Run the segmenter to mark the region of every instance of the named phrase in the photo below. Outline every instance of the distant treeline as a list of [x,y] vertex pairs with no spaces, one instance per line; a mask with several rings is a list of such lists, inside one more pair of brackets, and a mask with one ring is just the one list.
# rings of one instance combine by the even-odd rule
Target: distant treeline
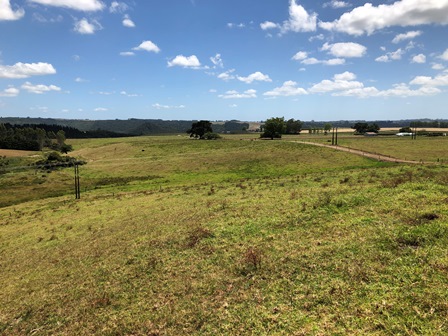
[[[40,118],[28,118],[0,117],[0,123],[6,123],[20,125],[34,125],[41,128],[45,125],[51,125],[65,131],[68,138],[86,137],[90,138],[95,137],[107,137],[137,135],[176,134],[185,134],[187,130],[191,129],[192,123],[198,120],[172,120],[150,119],[104,120],[88,120],[66,119]],[[362,122],[375,123],[381,128],[393,127],[398,129],[407,126],[411,126],[411,123],[421,123],[422,127],[446,127],[447,120],[434,120],[426,119],[416,120],[409,119],[407,120],[380,120],[376,121],[354,120],[324,121],[303,121],[301,129],[324,129],[326,124],[331,124],[332,127],[350,128],[358,122]],[[224,122],[212,122],[212,128],[215,133],[242,133],[249,129],[249,123],[236,120],[232,120]],[[82,134],[79,132],[88,132]]]
[[129,134],[118,133],[101,129],[89,131],[81,131],[73,127],[68,126],[64,126],[52,124],[25,124],[17,125],[5,124],[7,127],[15,129],[23,128],[42,129],[47,132],[52,132],[56,133],[61,130],[65,133],[66,138],[76,139],[87,138],[113,138],[117,137],[132,136]]
[[427,128],[448,128],[448,121],[415,121],[410,123],[410,127]]
[[70,145],[65,144],[66,137],[64,131],[60,129],[55,132],[53,131],[47,131],[43,128],[35,127],[20,126],[8,124],[0,124],[0,148],[7,149],[39,151],[46,147],[66,153],[72,149]]
[[[18,125],[35,125],[42,128],[42,125],[51,125],[65,131],[68,138],[84,137],[75,131],[87,132],[85,137],[109,137],[120,136],[143,135],[187,133],[185,132],[190,129],[194,121],[174,120],[144,119],[112,120],[87,120],[65,119],[39,118],[18,118],[10,117],[0,118],[0,123],[6,123]],[[224,123],[212,123],[214,132],[221,133],[241,133],[249,128],[249,123],[232,120]],[[105,132],[114,132],[107,134]],[[71,129],[77,130],[72,132]]]

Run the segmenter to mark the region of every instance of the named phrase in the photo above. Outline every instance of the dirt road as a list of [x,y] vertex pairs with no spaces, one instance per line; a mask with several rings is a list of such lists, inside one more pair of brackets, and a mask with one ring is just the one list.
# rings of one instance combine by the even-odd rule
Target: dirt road
[[402,163],[417,164],[423,164],[427,162],[419,161],[405,160],[392,157],[379,154],[370,153],[355,149],[345,147],[336,145],[330,145],[319,143],[303,141],[294,141],[294,142],[303,144],[316,146],[329,148],[342,151],[351,153],[353,154],[371,158],[379,161],[390,162]]

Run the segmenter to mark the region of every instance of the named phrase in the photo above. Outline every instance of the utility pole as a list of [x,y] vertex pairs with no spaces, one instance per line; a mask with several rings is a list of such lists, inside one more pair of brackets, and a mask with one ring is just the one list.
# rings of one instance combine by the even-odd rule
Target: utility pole
[[332,145],[338,145],[338,127],[333,127],[332,132]]
[[76,199],[80,199],[80,184],[79,171],[79,167],[78,162],[75,161],[74,164],[74,171],[75,193],[75,197]]

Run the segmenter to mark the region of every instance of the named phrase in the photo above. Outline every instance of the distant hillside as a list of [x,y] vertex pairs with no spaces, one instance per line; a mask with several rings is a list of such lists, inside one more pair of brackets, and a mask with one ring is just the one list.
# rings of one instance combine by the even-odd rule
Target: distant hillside
[[[106,131],[129,135],[143,135],[162,134],[185,133],[191,126],[193,121],[174,120],[144,119],[112,120],[87,120],[65,119],[41,118],[20,118],[10,117],[0,118],[0,124],[25,125],[55,125],[63,127],[76,129],[85,132],[91,132]],[[224,132],[239,133],[243,132],[249,128],[249,123],[232,120],[232,121],[212,123],[214,132],[220,133]]]
[[[172,120],[150,119],[104,120],[86,120],[68,119],[38,118],[0,117],[0,123],[6,124],[27,125],[40,124],[55,125],[77,129],[84,132],[99,131],[113,132],[128,135],[147,135],[162,134],[185,133],[191,127],[191,123],[198,120]],[[235,120],[227,121],[212,122],[213,131],[219,133],[241,133],[258,129],[262,122],[247,122]],[[408,126],[414,123],[419,127],[441,124],[446,124],[448,120],[420,119],[409,119],[405,120],[377,120],[367,121],[377,123],[381,128],[392,127],[398,128]],[[357,122],[367,122],[364,120],[313,121],[304,121],[302,129],[319,128],[323,128],[326,123],[330,123],[334,127],[339,127],[350,128]]]

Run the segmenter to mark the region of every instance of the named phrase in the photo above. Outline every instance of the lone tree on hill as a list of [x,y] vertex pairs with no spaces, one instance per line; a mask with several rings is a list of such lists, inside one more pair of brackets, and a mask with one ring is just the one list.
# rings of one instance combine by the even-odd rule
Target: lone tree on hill
[[277,118],[273,118],[267,119],[263,127],[264,132],[261,135],[262,138],[270,138],[272,139],[277,138],[281,138],[282,134],[285,133],[286,129],[286,124],[284,118],[285,117],[275,117]]
[[211,125],[212,125],[210,121],[202,120],[197,122],[192,123],[191,129],[188,130],[187,133],[190,134],[190,137],[198,138],[200,139],[204,139],[204,135],[208,133],[213,133],[213,131]]

